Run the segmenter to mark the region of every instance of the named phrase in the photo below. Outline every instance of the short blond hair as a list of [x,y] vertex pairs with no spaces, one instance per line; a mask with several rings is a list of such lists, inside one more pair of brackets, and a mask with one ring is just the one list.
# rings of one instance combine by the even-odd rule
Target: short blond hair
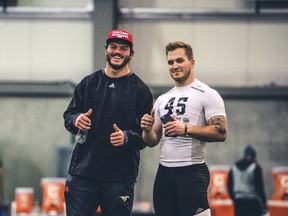
[[189,60],[192,60],[194,57],[193,50],[190,44],[186,43],[182,41],[177,41],[173,42],[170,42],[166,45],[165,49],[166,57],[169,51],[172,51],[178,48],[184,48],[187,56]]

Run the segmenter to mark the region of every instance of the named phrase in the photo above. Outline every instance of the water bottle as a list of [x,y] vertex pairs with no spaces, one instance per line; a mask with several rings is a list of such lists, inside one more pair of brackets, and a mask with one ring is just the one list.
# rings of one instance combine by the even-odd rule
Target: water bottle
[[79,129],[77,134],[76,137],[76,143],[83,144],[86,140],[88,134],[88,130],[84,131]]

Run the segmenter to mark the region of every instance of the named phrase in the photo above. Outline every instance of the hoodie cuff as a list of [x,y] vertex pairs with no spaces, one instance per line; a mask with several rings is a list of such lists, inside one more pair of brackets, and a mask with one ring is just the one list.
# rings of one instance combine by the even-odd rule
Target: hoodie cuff
[[128,141],[128,136],[126,131],[123,131],[124,137],[124,145],[127,145]]

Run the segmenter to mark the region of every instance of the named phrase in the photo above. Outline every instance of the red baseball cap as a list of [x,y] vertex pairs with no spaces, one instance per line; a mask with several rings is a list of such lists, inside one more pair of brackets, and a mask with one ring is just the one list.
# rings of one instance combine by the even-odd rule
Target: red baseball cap
[[108,45],[111,41],[112,40],[116,39],[121,40],[127,41],[131,46],[132,49],[133,45],[133,37],[131,33],[125,30],[121,29],[114,29],[116,30],[112,30],[108,35],[108,39],[107,37],[106,44]]

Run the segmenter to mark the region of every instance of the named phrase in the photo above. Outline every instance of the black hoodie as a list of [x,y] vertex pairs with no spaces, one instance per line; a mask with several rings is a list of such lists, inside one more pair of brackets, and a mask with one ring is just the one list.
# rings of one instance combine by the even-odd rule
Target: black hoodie
[[[142,137],[142,130],[140,126],[141,117],[146,113],[150,113],[153,105],[153,100],[152,95],[148,87],[138,76],[131,72],[126,76],[119,78],[109,78],[104,72],[104,70],[99,70],[83,79],[77,86],[75,90],[74,95],[67,109],[63,114],[66,129],[75,135],[78,130],[75,126],[74,123],[77,116],[88,111],[91,107],[93,111],[90,117],[92,124],[86,142],[82,144],[77,143],[73,152],[68,173],[72,175],[84,176],[95,179],[111,181],[116,181],[135,182],[138,173],[140,156],[140,150],[146,147]],[[114,147],[110,142],[110,134],[114,132],[113,126],[114,122],[123,131],[127,134],[128,141],[124,146]]]

